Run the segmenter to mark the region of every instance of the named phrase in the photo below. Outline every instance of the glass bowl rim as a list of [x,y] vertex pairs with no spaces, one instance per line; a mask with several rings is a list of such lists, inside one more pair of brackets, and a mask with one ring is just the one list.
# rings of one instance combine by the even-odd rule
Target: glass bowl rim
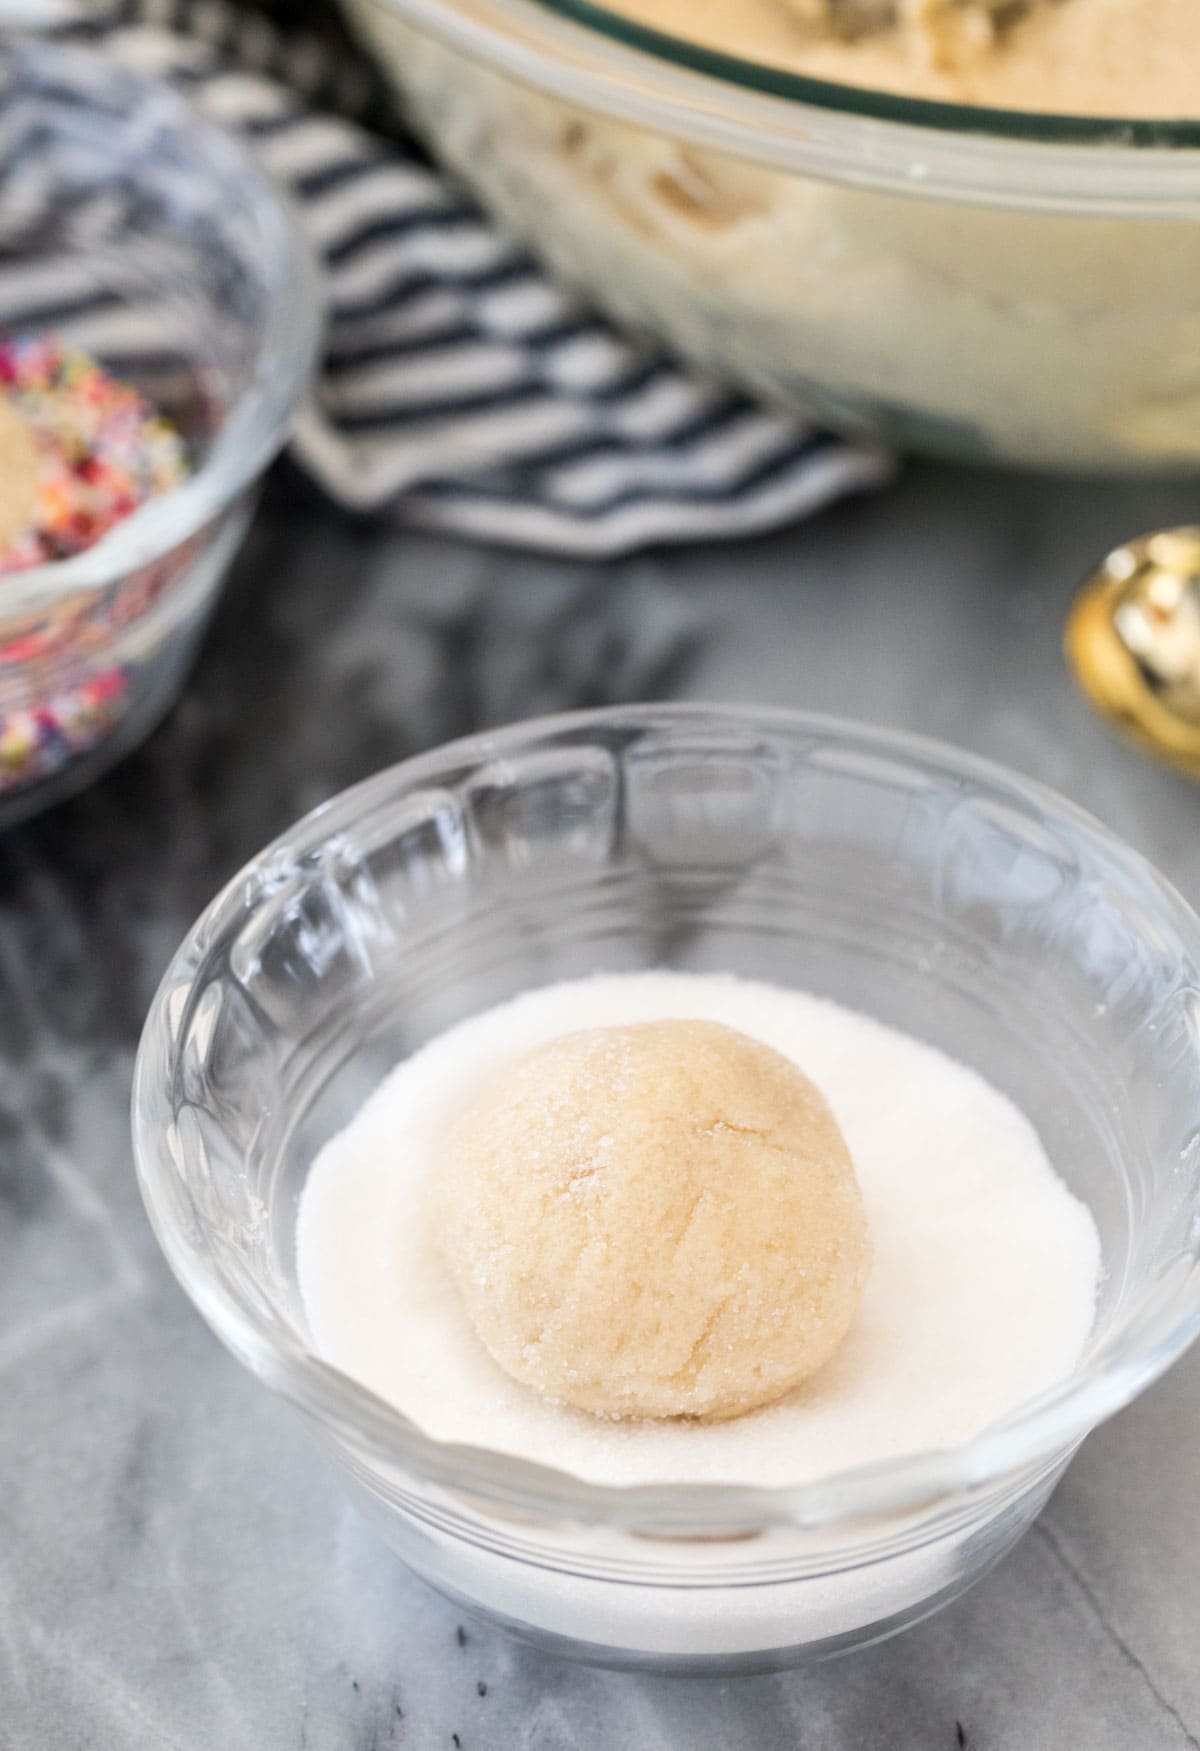
[[1127,216],[1193,217],[1200,209],[1200,118],[1103,117],[1003,109],[917,98],[790,73],[697,44],[617,13],[598,0],[357,0],[362,8],[393,14],[495,69],[554,96],[663,135],[679,137],[816,178],[865,187],[1023,210]]
[[324,1360],[291,1332],[283,1338],[255,1301],[240,1297],[193,1253],[159,1193],[160,1181],[177,1173],[165,1139],[182,1031],[177,992],[201,983],[210,945],[228,922],[248,916],[257,894],[272,891],[297,860],[323,846],[384,799],[426,788],[451,771],[494,763],[516,748],[558,735],[645,724],[781,734],[832,743],[1002,795],[1085,837],[1113,868],[1146,886],[1157,902],[1156,925],[1168,924],[1200,960],[1200,917],[1149,861],[1094,817],[1050,788],[990,760],[926,736],[793,708],[728,705],[698,701],[607,706],[537,717],[455,739],[383,769],[318,805],[246,863],[205,908],[177,950],[153,998],[139,1044],[133,1080],[132,1121],[135,1169],[151,1227],[179,1284],[222,1342],[251,1372],[334,1437],[431,1482],[543,1514],[556,1509],[585,1521],[639,1528],[647,1526],[727,1527],[733,1514],[763,1525],[838,1526],[863,1516],[917,1510],[964,1493],[1000,1488],[1017,1473],[1043,1470],[1152,1384],[1200,1334],[1200,1272],[1159,1299],[1152,1319],[1132,1337],[1125,1332],[1055,1386],[1020,1405],[969,1442],[851,1468],[802,1484],[773,1486],[699,1483],[608,1485],[495,1450],[434,1439],[398,1409]]
[[177,550],[226,507],[264,470],[279,450],[313,372],[322,330],[321,276],[292,200],[233,135],[211,122],[168,83],[110,61],[93,49],[20,31],[0,45],[0,64],[42,66],[69,78],[72,68],[119,83],[140,106],[152,104],[163,119],[201,144],[204,177],[235,181],[252,210],[259,255],[275,265],[275,287],[258,341],[253,366],[201,466],[176,487],[141,506],[90,547],[69,558],[33,567],[0,580],[0,608],[4,621],[45,610],[76,596],[97,593]]

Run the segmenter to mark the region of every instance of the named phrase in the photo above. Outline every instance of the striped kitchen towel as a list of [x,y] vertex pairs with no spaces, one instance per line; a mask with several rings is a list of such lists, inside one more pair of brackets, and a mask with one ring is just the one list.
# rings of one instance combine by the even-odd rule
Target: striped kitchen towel
[[208,117],[244,136],[297,201],[325,270],[328,325],[320,377],[293,433],[294,460],[338,503],[509,545],[582,556],[609,556],[660,543],[743,536],[788,523],[844,494],[886,481],[891,467],[884,453],[755,405],[620,337],[572,301],[455,186],[400,137],[370,131],[371,83],[364,64],[222,0],[18,0],[27,21],[40,15],[56,34],[102,46],[133,69],[175,82]]

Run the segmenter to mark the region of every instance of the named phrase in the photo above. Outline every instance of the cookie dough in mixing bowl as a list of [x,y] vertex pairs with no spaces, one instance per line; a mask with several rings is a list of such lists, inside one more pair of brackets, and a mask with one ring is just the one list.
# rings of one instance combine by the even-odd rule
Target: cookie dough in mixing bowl
[[396,85],[412,123],[509,229],[589,302],[715,377],[823,424],[951,458],[1113,472],[1192,471],[1200,461],[1200,102],[1194,72],[1200,47],[1200,10],[1189,0],[1032,0],[1022,6],[931,0],[618,0],[619,11],[555,0],[342,0]]
[[945,101],[1009,109],[1105,116],[1179,117],[1200,114],[1196,69],[1200,61],[1200,9],[1190,0],[705,0],[617,0],[615,9],[659,30],[752,61],[827,80]]

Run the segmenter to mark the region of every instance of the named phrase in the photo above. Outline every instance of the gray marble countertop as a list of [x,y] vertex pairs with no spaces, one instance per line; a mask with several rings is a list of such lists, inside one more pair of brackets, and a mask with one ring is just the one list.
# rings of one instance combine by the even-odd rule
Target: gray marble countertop
[[982,751],[1063,789],[1149,853],[1192,899],[1200,900],[1200,792],[1115,744],[1070,689],[1057,649],[1072,582],[1113,541],[1157,522],[1191,520],[1199,507],[1185,488],[1061,484],[913,467],[886,497],[833,510],[807,526],[739,548],[684,551],[598,567],[500,555],[438,539],[349,525],[320,510],[285,476],[270,492],[183,701],[145,749],[87,795],[0,841],[0,1748],[9,1751],[543,1751],[743,1751],[1165,1751],[1200,1746],[1200,1524],[1192,1464],[1200,1418],[1200,1351],[1087,1443],[1035,1532],[963,1602],[890,1644],[801,1673],[724,1682],[634,1678],[560,1664],[473,1624],[406,1575],[342,1503],[300,1427],[223,1353],[170,1280],[142,1218],[130,1161],[126,1104],[139,1022],[169,954],[200,907],[237,864],[312,803],[382,764],[476,726],[583,703],[673,695],[800,704],[928,732]]

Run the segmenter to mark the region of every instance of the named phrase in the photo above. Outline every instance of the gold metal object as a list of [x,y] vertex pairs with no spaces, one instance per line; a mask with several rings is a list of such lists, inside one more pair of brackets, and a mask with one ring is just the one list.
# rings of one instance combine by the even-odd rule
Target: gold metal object
[[1200,779],[1200,527],[1185,527],[1153,533],[1115,549],[1083,587],[1067,622],[1065,637],[1066,657],[1083,691],[1106,719],[1148,752]]

